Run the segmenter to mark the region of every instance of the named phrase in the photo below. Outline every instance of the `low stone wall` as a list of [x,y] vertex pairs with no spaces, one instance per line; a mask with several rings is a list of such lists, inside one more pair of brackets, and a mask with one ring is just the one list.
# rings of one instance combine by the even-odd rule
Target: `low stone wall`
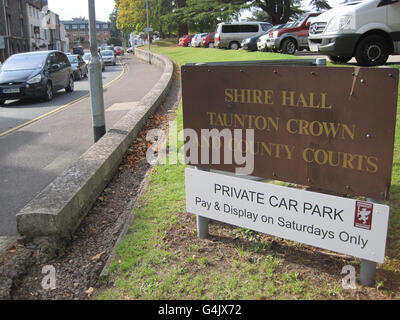
[[[127,150],[137,136],[148,118],[158,107],[163,101],[172,83],[173,69],[173,64],[168,58],[152,53],[152,64],[160,66],[164,71],[160,79],[150,92],[128,113],[96,143],[91,147],[71,166],[60,175],[23,208],[16,216],[18,232],[28,239],[45,237],[69,239],[84,218],[96,199],[117,171]],[[147,53],[137,49],[135,53],[138,58],[147,61]]]

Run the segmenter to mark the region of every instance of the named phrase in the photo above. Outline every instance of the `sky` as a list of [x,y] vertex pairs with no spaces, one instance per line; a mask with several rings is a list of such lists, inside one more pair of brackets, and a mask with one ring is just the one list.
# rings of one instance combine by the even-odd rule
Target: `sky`
[[[54,12],[60,16],[60,20],[70,20],[76,17],[84,17],[88,18],[88,0],[48,0],[49,9]],[[109,16],[113,9],[115,4],[114,0],[95,0],[96,14],[96,20],[103,21],[109,21]]]
[[[48,0],[49,5],[49,9],[59,15],[61,20],[70,20],[75,17],[84,17],[88,18],[88,0]],[[95,0],[96,12],[96,19],[102,21],[108,21],[109,16],[113,9],[115,4],[114,0]],[[343,1],[341,0],[328,0],[329,4],[333,7],[337,5]],[[304,5],[308,5],[309,0],[303,0]]]

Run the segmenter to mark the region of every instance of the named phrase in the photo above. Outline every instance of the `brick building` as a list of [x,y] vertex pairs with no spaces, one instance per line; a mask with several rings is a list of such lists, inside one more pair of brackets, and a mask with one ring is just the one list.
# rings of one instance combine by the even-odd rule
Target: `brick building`
[[3,61],[11,55],[15,53],[29,51],[29,34],[26,2],[29,0],[0,0],[0,38],[1,36],[0,45],[0,60]]
[[62,42],[60,28],[61,27],[58,15],[48,10],[46,13],[49,23],[48,25],[44,25],[43,21],[45,16],[43,12],[43,8],[49,5],[47,0],[0,0],[0,61],[4,62],[9,56],[16,53],[40,50],[62,50]]
[[[88,50],[89,46],[89,21],[85,19],[79,18],[73,18],[72,20],[66,21],[62,21],[62,23],[65,27],[66,32],[69,40],[70,46],[81,45]],[[110,25],[108,22],[96,21],[97,39],[98,45],[100,46],[107,43],[111,36]]]

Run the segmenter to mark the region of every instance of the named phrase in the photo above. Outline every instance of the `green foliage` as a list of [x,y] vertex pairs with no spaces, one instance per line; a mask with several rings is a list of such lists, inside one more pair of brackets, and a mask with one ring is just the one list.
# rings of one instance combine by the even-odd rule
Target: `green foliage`
[[332,8],[331,7],[328,2],[329,1],[323,0],[311,0],[310,2],[310,6],[311,6],[318,11],[328,10]]

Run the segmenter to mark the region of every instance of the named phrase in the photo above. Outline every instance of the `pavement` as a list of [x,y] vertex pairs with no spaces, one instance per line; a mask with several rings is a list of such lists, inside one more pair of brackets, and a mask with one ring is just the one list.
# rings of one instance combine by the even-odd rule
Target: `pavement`
[[[93,133],[90,100],[87,96],[87,91],[78,88],[75,93],[79,101],[68,105],[60,110],[54,107],[54,112],[27,125],[0,137],[0,236],[13,236],[17,235],[15,214],[19,212],[23,207],[62,172],[78,159],[93,143]],[[122,58],[121,62],[125,65],[126,71],[122,76],[104,89],[104,96],[106,113],[106,129],[111,127],[134,106],[136,102],[146,95],[160,78],[162,70],[156,67],[145,63],[130,54]],[[58,95],[65,95],[63,92]]]

